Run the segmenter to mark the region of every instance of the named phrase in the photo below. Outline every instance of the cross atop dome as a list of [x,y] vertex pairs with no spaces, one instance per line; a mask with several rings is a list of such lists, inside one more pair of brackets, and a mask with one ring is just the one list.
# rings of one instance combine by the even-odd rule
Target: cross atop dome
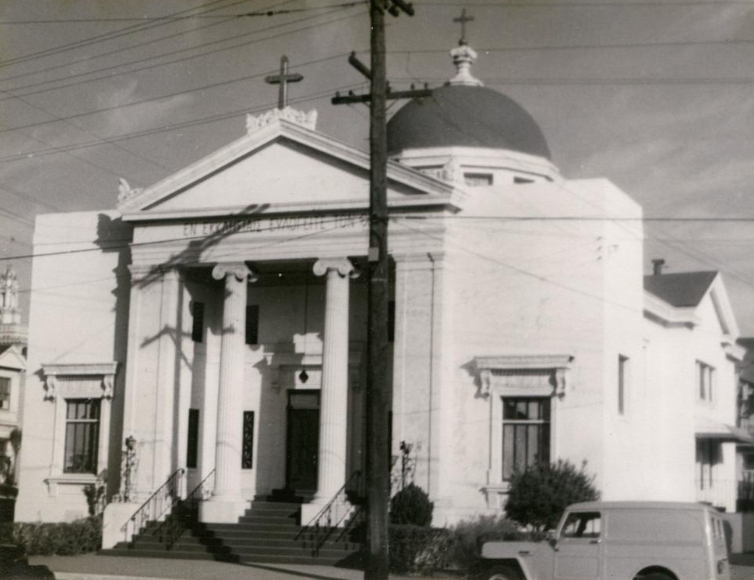
[[473,16],[466,16],[466,8],[462,8],[461,16],[453,19],[453,22],[459,22],[461,25],[461,37],[459,41],[459,46],[467,45],[468,43],[466,39],[466,23],[476,20]]

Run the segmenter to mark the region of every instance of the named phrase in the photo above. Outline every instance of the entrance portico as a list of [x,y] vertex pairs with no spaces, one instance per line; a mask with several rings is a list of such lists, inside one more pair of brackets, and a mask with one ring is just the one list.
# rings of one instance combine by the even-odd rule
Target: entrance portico
[[[207,159],[143,191],[124,191],[119,208],[125,221],[133,224],[131,301],[124,432],[139,441],[139,466],[134,477],[137,497],[145,499],[177,470],[186,470],[185,494],[204,481],[200,519],[207,522],[236,522],[253,499],[280,490],[312,500],[301,510],[304,522],[322,509],[363,464],[363,355],[366,350],[366,285],[355,276],[367,253],[368,159],[282,117],[250,125],[249,135]],[[404,211],[453,211],[453,187],[397,166],[391,169],[390,200]],[[428,262],[442,244],[442,222],[398,232],[391,239],[391,253]],[[146,402],[154,397],[165,401],[162,421],[153,421]],[[162,371],[153,375],[155,360]]]

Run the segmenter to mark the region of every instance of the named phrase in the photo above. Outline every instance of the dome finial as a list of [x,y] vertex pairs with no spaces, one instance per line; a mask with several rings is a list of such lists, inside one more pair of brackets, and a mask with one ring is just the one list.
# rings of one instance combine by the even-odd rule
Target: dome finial
[[466,37],[466,23],[474,20],[474,16],[468,16],[464,7],[459,18],[454,18],[454,22],[459,22],[461,25],[461,37],[459,41],[459,46],[451,50],[450,53],[457,70],[457,74],[446,83],[449,85],[483,86],[482,82],[471,74],[471,66],[475,61],[477,57],[477,53],[469,46]]

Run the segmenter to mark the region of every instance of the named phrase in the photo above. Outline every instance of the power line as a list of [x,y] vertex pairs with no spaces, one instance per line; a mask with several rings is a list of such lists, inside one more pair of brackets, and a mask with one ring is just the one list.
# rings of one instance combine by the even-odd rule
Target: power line
[[32,20],[0,21],[0,25],[24,25],[47,24],[88,23],[120,22],[137,21],[143,22],[156,21],[176,21],[198,19],[209,19],[255,17],[268,17],[305,12],[317,11],[332,8],[343,8],[363,5],[363,0],[358,1],[305,8],[272,10],[266,10],[236,14],[201,14],[185,16],[177,16],[151,17],[147,16],[137,17],[105,18],[48,19]]
[[[334,13],[338,10],[333,10],[324,14],[300,19],[267,27],[254,31],[240,34],[205,43],[192,47],[179,49],[169,52],[162,52],[157,55],[115,65],[108,66],[56,79],[27,84],[9,89],[10,91],[23,90],[27,88],[64,81],[105,71],[110,71],[142,62],[146,62],[220,43],[262,33],[274,29],[291,25]],[[84,63],[90,64],[93,60],[136,49],[140,49],[148,45],[157,43],[219,25],[225,22],[220,22],[197,27],[189,31],[182,31],[133,46],[127,46],[83,58],[62,64],[56,65],[30,72],[5,77],[5,81],[31,76],[62,68],[69,68],[75,64]],[[152,66],[133,69],[129,73],[145,70],[166,64],[170,64],[204,56],[204,52],[200,54]],[[243,43],[230,47],[221,50],[228,50],[254,43],[259,41],[253,41],[249,43]],[[78,81],[80,82],[66,84],[65,87],[91,81]],[[44,91],[36,91],[23,94],[37,94]],[[92,80],[109,77],[111,75],[104,75]],[[211,54],[220,50],[214,50],[205,54]],[[49,90],[55,90],[62,87],[56,87]],[[266,39],[278,37],[274,36]]]
[[[675,79],[649,78],[607,78],[603,79],[595,78],[549,78],[485,78],[485,86],[510,86],[671,86],[676,85],[680,86],[709,85],[748,85],[754,83],[754,77],[740,77],[738,78],[679,78]],[[405,77],[392,77],[393,82],[415,83],[417,79]],[[428,82],[444,82],[448,80],[444,77],[427,77],[423,79]]]
[[455,215],[451,216],[405,216],[405,219],[425,220],[438,219],[450,221],[457,220],[507,221],[557,221],[590,222],[595,221],[600,222],[604,221],[619,222],[707,222],[754,222],[754,216],[742,216],[680,217],[664,216],[642,217],[598,216],[528,216],[512,215],[490,216],[472,216]]
[[[216,88],[244,81],[262,77],[271,71],[254,74],[215,83],[196,88],[173,92],[155,97],[143,99],[120,105],[116,105],[59,118],[58,120],[69,120],[121,109],[183,95],[212,88]],[[334,24],[343,20],[349,19],[360,15],[356,14],[347,16],[337,19],[300,28],[294,31],[287,32],[275,36],[281,36],[315,27]],[[41,122],[29,123],[4,129],[0,129],[0,133],[36,127],[52,123],[57,121],[39,121]],[[297,67],[312,65],[344,56],[340,54],[309,61]],[[266,41],[272,37],[267,37],[264,39],[258,39],[245,44],[251,44]]]
[[[246,107],[229,112],[213,115],[175,124],[165,127],[160,127],[108,137],[100,140],[74,144],[8,156],[0,158],[0,162],[22,161],[26,159],[107,144],[124,140],[148,136],[152,135],[229,119],[245,113],[263,111],[275,106],[277,101],[267,103],[251,109]],[[303,96],[295,99],[291,99],[289,103],[299,103],[331,96],[332,91],[337,90],[343,91],[359,87],[363,83],[353,83],[333,88],[317,93]]]
[[743,6],[754,6],[754,2],[750,0],[680,0],[667,2],[657,1],[603,1],[581,2],[506,2],[501,0],[496,2],[438,2],[424,1],[414,2],[418,6],[452,7],[459,6],[465,7],[510,8],[593,8],[660,7],[664,8],[672,7],[738,5]]
[[[102,243],[102,247],[86,248],[48,252],[40,254],[30,254],[5,257],[0,257],[0,261],[28,259],[94,252],[101,252],[105,250],[112,250],[148,246],[152,246],[175,242],[207,239],[209,235],[204,234],[195,236],[187,236],[150,241],[140,242],[112,243]],[[272,242],[271,245],[282,243],[328,232],[343,227],[339,217],[334,217],[330,220],[324,219],[321,223],[325,224],[329,222],[336,224],[333,228],[320,230]],[[275,231],[279,229],[277,225],[272,225],[267,228],[256,229],[254,233],[269,231]],[[354,212],[348,212],[348,217],[365,217],[366,213]],[[231,217],[244,218],[249,217],[248,214],[237,214]],[[84,244],[90,244],[95,242],[85,240],[77,243]],[[265,219],[265,216],[260,216],[260,219]],[[229,234],[234,233],[230,230]]]
[[[330,21],[319,23],[259,39],[252,40],[231,46],[219,48],[193,55],[179,58],[133,69],[120,74],[130,74],[186,61],[196,58],[201,58],[209,55],[250,45],[310,29],[335,23],[361,15],[356,14]],[[172,54],[177,54],[216,44],[223,43],[233,39],[248,36],[248,33],[210,42],[186,49],[182,49],[109,67],[72,75],[66,78],[39,82],[7,90],[11,93],[15,91],[58,82],[105,71],[109,71],[134,64],[163,58]],[[53,87],[32,91],[23,92],[20,96],[26,96],[55,91],[73,86],[79,87],[84,84],[104,79],[111,79],[113,74],[104,74],[94,78],[85,80],[77,80]],[[298,23],[310,19],[307,18],[285,24],[267,28],[254,32],[253,34],[269,31],[271,29]],[[223,82],[230,83],[266,75],[273,71],[268,71],[257,75],[247,76]],[[194,88],[187,92],[196,91],[221,86],[221,82]],[[0,98],[1,102],[12,97]],[[342,57],[342,54],[331,58]],[[300,66],[313,63],[304,63]],[[314,62],[325,62],[322,60]]]
[[[156,23],[136,24],[107,33],[81,40],[28,54],[18,57],[6,60],[0,64],[0,68],[23,63],[48,56],[60,54],[101,42],[110,40],[135,33],[170,24],[170,22],[158,22]],[[173,16],[184,14],[196,10],[201,9],[224,2],[226,0],[215,0],[205,5],[184,10],[177,13]],[[226,7],[245,3],[252,0],[239,0]],[[212,12],[220,8],[218,7],[200,13]]]

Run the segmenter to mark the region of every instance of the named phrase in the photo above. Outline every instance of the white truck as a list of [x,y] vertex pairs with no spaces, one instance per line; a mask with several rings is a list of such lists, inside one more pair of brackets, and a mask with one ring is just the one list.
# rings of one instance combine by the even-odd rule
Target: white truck
[[478,580],[730,580],[730,574],[724,520],[716,510],[703,504],[664,502],[588,502],[573,505],[567,508],[552,538],[546,542],[488,542],[483,544],[479,564],[474,573]]

